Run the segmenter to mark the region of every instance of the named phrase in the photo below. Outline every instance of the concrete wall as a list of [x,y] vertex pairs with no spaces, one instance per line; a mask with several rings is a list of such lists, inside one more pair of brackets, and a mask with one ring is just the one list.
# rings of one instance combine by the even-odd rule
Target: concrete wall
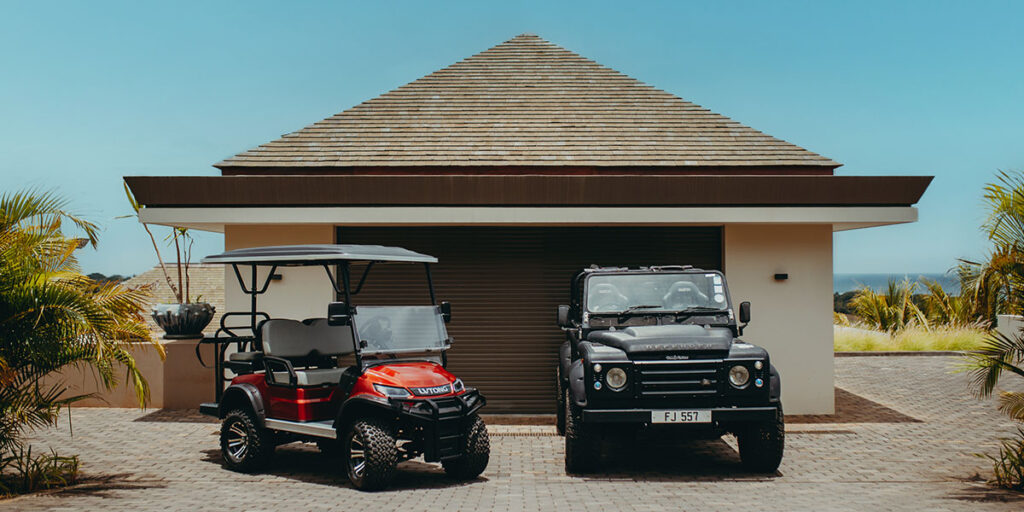
[[[200,365],[195,355],[196,340],[162,340],[166,353],[166,359],[162,361],[155,349],[147,344],[139,344],[130,351],[150,388],[150,398],[147,408],[197,409],[200,403],[214,401],[213,371]],[[114,370],[120,383],[112,390],[105,390],[92,368],[84,367],[70,367],[58,374],[49,376],[43,380],[44,386],[61,385],[66,386],[65,396],[96,393],[95,397],[76,402],[72,407],[111,407],[134,408],[139,406],[134,387],[124,381],[125,373],[121,366]],[[208,364],[212,363],[213,351],[212,346],[206,345],[202,347],[204,360]],[[152,333],[157,337],[163,333]]]
[[[834,412],[832,299],[833,276],[832,225],[757,225],[735,224],[724,227],[724,265],[733,300],[737,304],[744,300],[752,302],[752,320],[745,332],[744,339],[765,347],[782,376],[784,408],[787,414],[830,414]],[[789,273],[788,281],[775,281],[772,277],[777,273]]]
[[[326,316],[326,305],[333,299],[334,293],[323,268],[292,268],[277,269],[283,279],[271,283],[267,293],[258,297],[258,310],[268,312],[271,317],[301,319]],[[230,225],[225,227],[225,250],[272,245],[334,243],[334,227],[329,225]],[[228,265],[225,269],[225,301],[228,311],[250,311],[249,298],[239,287],[233,270]],[[248,287],[251,276],[244,267],[239,268]],[[260,285],[266,277],[269,268],[262,268],[258,275]],[[245,322],[243,318],[235,318],[230,325],[238,325]],[[279,293],[286,286],[292,293]],[[301,294],[293,291],[301,289]]]

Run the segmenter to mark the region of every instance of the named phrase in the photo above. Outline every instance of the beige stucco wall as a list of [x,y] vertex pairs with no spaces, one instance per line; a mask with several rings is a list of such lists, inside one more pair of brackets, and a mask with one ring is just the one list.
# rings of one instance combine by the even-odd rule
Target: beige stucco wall
[[[733,301],[737,303],[746,300],[752,303],[752,320],[743,338],[766,348],[782,377],[783,403],[786,414],[830,414],[834,412],[832,301],[833,281],[832,226],[827,224],[811,225],[763,225],[735,224],[724,227],[724,266]],[[773,277],[777,273],[789,273],[788,281],[775,281]]]
[[[271,317],[302,319],[326,316],[326,306],[333,298],[333,292],[323,267],[303,268],[290,267],[276,270],[283,278],[271,283],[267,293],[258,297],[258,309],[269,313]],[[329,225],[230,225],[225,227],[225,250],[272,245],[334,243],[334,227]],[[249,297],[240,290],[234,273],[230,266],[225,266],[225,301],[228,311],[246,311],[250,309]],[[250,275],[247,268],[239,267],[245,282],[249,286]],[[261,285],[270,268],[261,268],[258,275]],[[301,290],[301,293],[277,293],[286,287],[290,290]],[[242,318],[231,319],[233,326],[245,322]]]
[[[150,386],[150,397],[147,408],[196,409],[200,403],[213,401],[213,370],[201,366],[195,355],[196,340],[162,340],[167,359],[161,360],[159,353],[149,344],[139,344],[130,349],[137,366]],[[73,407],[112,407],[135,408],[139,406],[134,387],[124,381],[125,371],[120,365],[114,369],[120,384],[110,390],[105,389],[93,369],[84,365],[80,367],[69,367],[57,374],[47,376],[43,381],[44,386],[60,385],[66,387],[65,396],[92,394],[97,395],[75,403]],[[205,344],[202,348],[204,360],[210,365],[213,355],[212,346]],[[160,333],[152,333],[156,338]]]

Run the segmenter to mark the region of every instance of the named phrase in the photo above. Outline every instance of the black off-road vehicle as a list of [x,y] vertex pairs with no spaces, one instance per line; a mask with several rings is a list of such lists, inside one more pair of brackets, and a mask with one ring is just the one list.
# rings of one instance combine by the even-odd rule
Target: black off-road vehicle
[[565,436],[566,470],[571,473],[585,473],[598,468],[602,441],[648,429],[667,429],[670,435],[714,439],[728,432],[736,435],[743,467],[756,472],[775,472],[782,458],[784,447],[784,423],[780,395],[780,378],[764,349],[738,339],[750,318],[750,302],[741,302],[735,315],[723,273],[682,266],[629,268],[588,268],[577,274],[571,282],[571,305],[558,306],[557,321],[568,337],[561,349],[557,375],[559,433]]

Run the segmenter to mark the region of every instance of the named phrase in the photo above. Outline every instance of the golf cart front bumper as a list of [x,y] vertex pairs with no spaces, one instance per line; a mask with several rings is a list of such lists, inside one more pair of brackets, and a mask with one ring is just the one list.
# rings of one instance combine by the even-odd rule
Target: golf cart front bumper
[[422,428],[424,442],[423,451],[426,462],[434,462],[458,458],[465,452],[467,435],[472,425],[472,416],[487,403],[485,398],[477,389],[468,388],[462,395],[433,398],[417,398],[389,399],[390,407],[401,419],[414,426]]
[[664,418],[659,409],[583,409],[583,421],[587,423],[647,424],[707,426],[726,426],[744,423],[753,423],[773,421],[778,413],[778,406],[771,405],[756,407],[726,407],[693,409],[694,411],[710,413],[709,421],[697,422],[658,422],[655,417]]

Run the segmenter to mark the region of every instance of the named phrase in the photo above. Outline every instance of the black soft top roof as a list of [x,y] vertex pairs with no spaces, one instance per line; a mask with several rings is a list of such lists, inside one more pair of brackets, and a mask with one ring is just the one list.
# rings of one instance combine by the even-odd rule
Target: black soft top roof
[[286,266],[319,265],[332,262],[350,261],[437,263],[437,258],[398,247],[373,245],[333,244],[311,244],[307,245],[291,245],[256,247],[233,250],[203,258],[201,263],[228,264],[249,264]]

